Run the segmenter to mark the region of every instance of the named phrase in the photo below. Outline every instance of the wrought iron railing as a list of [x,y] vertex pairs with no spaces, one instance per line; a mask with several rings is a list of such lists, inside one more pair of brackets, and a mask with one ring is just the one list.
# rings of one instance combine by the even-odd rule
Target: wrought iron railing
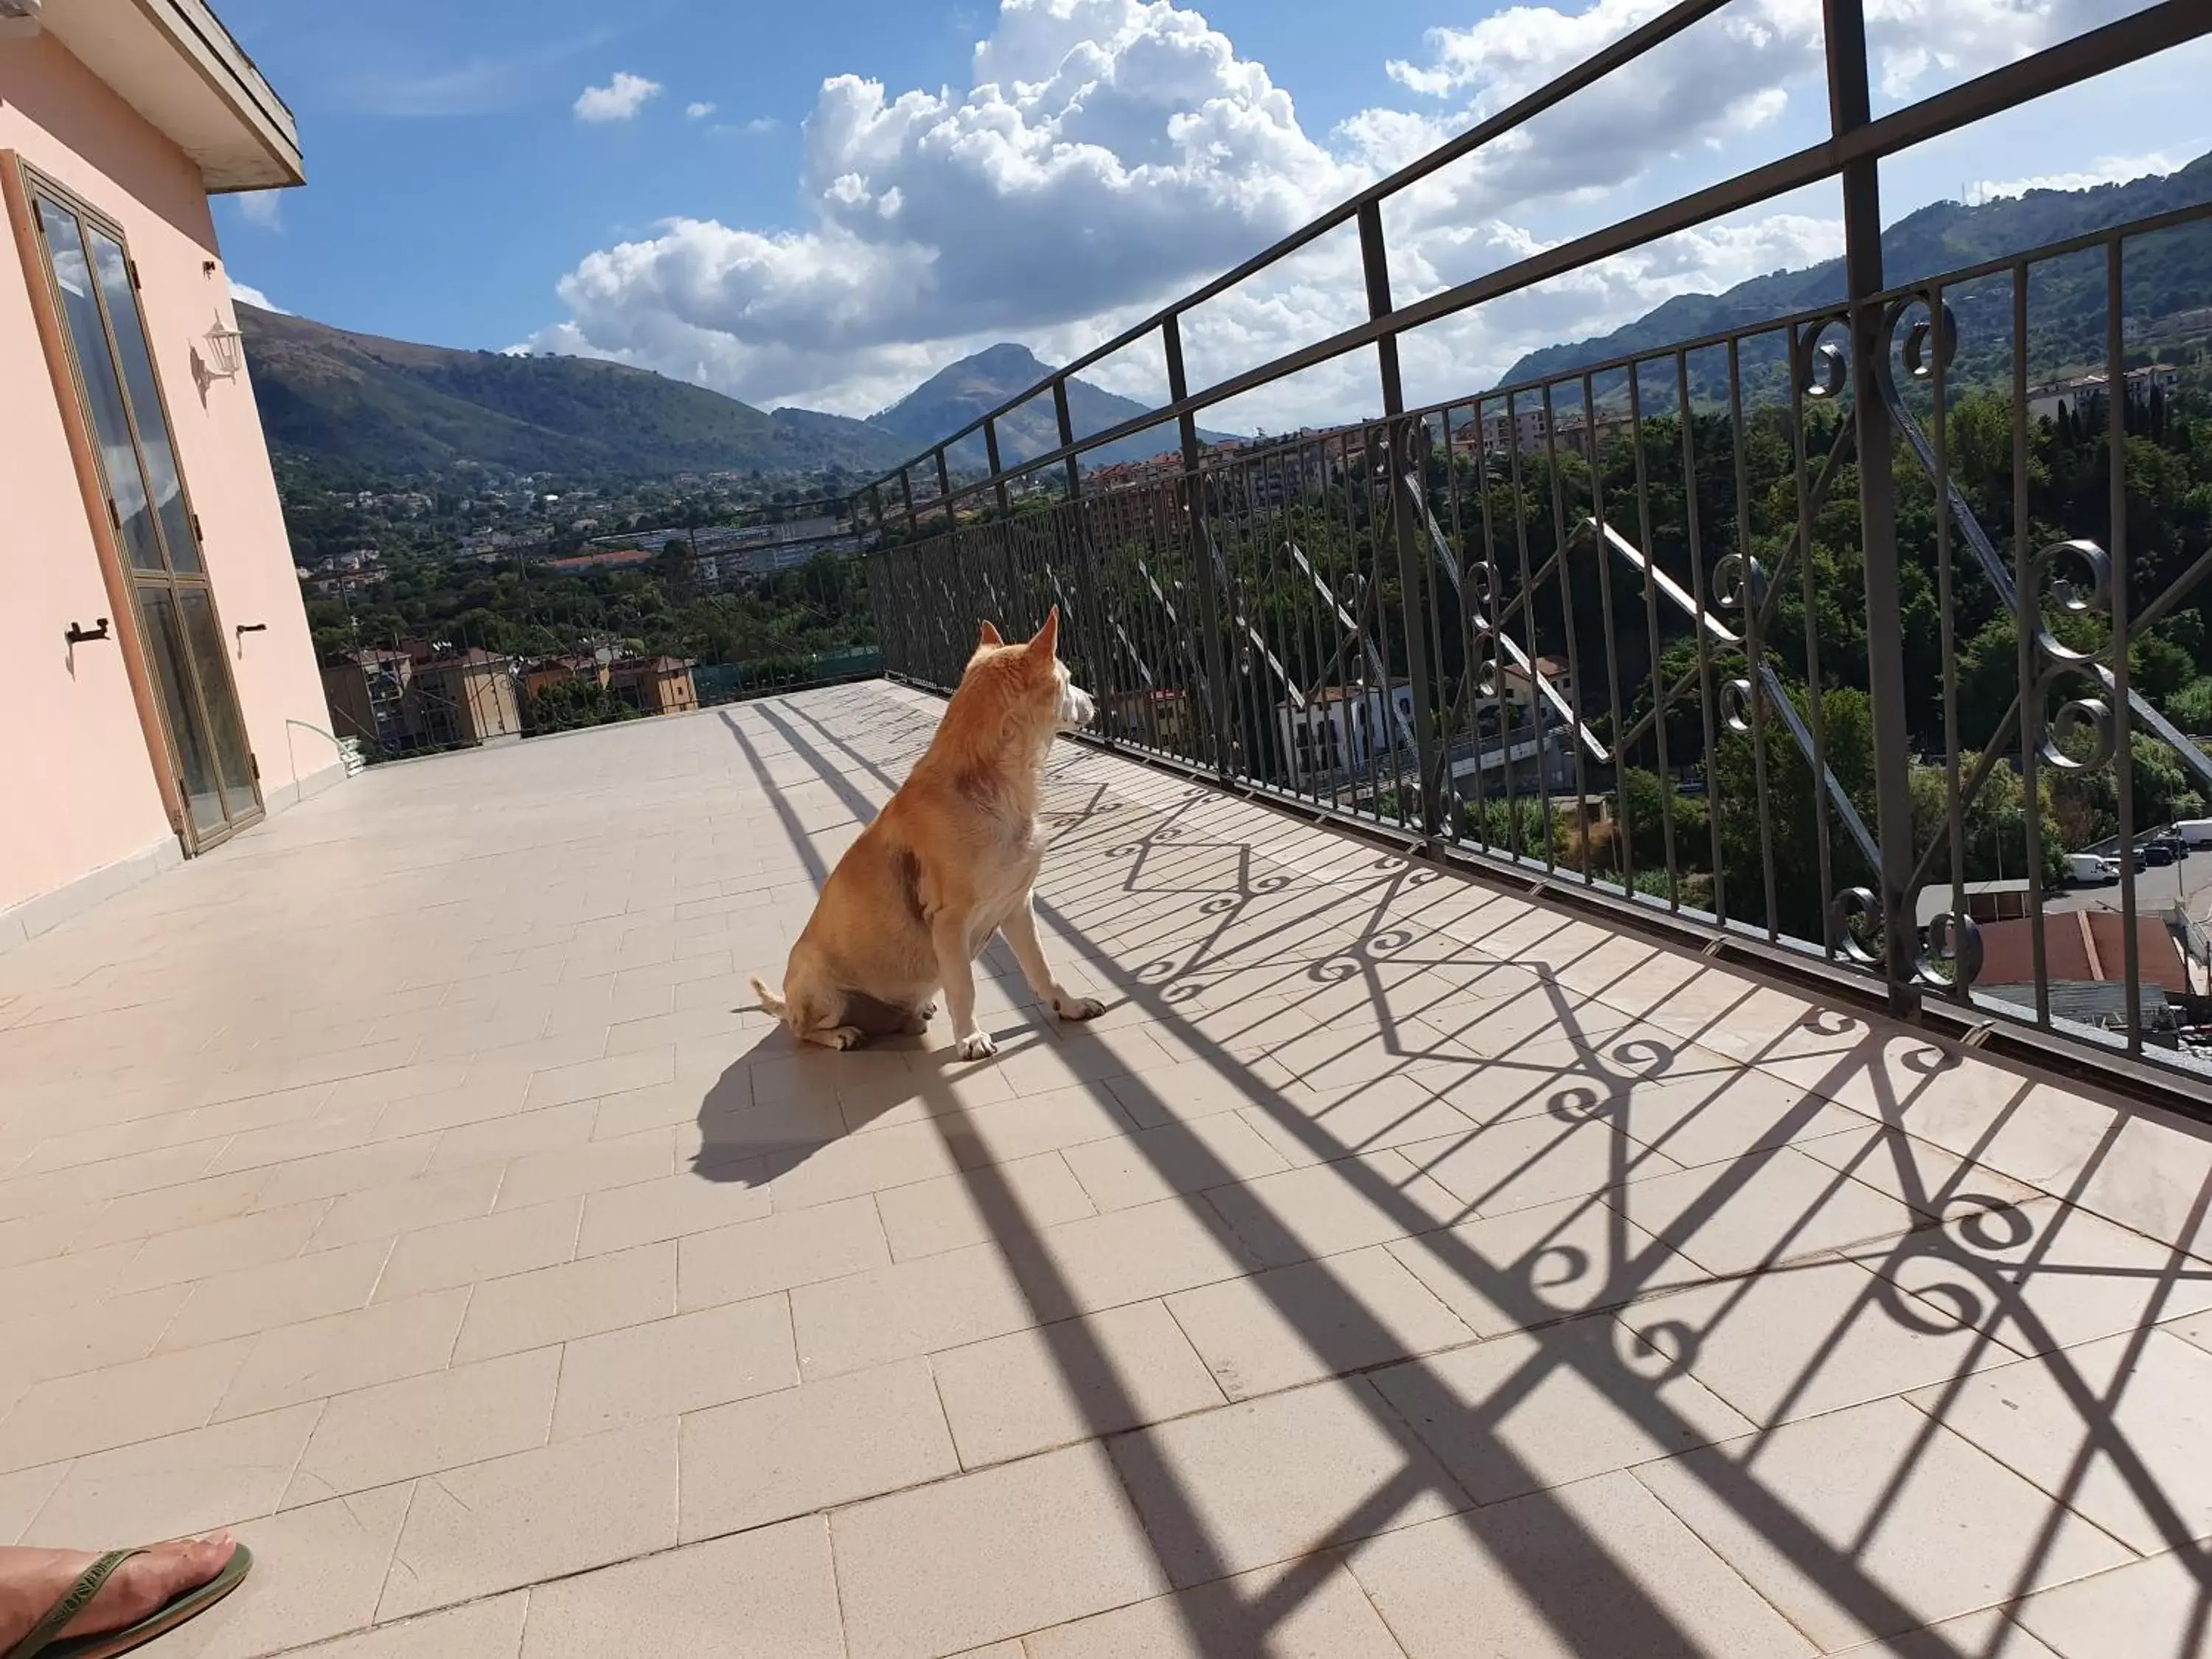
[[[1719,0],[1686,0],[1581,68],[921,456],[861,497],[883,550],[875,592],[889,667],[939,688],[955,684],[981,617],[1027,626],[1059,605],[1068,654],[1098,697],[1103,739],[1270,796],[1498,864],[1646,923],[1875,977],[1898,1013],[1936,1009],[2036,1035],[2053,1057],[2170,1083],[2197,1064],[2188,1032],[2212,1021],[2186,962],[2166,962],[2168,909],[2212,880],[2212,849],[2155,864],[2142,826],[2212,811],[2212,766],[2175,691],[2212,676],[2212,392],[2131,349],[2132,320],[2147,309],[2212,306],[2212,204],[2200,204],[1957,271],[1884,286],[1874,167],[1878,157],[2212,29],[2212,9],[2172,0],[1886,117],[1868,120],[1863,25],[1851,0],[1827,5],[1834,134],[1827,143],[1402,309],[1390,306],[1379,203],[1715,11]],[[1836,304],[1429,406],[1404,407],[1395,346],[1401,331],[1827,175],[1844,187],[1846,278]],[[1347,219],[1358,222],[1372,321],[1194,395],[1185,386],[1177,319],[1194,306]],[[1371,345],[1378,351],[1383,417],[1259,448],[1206,450],[1195,432],[1199,410],[1344,351]],[[1163,341],[1171,402],[1155,414],[1078,441],[1066,423],[1066,377],[1153,331]],[[1078,458],[1166,418],[1179,424],[1182,467],[1145,483],[1086,493]],[[1044,392],[1062,412],[1059,449],[1000,468],[995,420]],[[2024,886],[2016,918],[1977,921],[1966,894],[1995,872]],[[2117,836],[2117,880],[2085,889],[2068,855]],[[993,461],[987,477],[956,483],[946,451],[979,428]],[[1064,472],[1063,495],[1012,509],[1009,484],[1043,468]],[[1917,899],[1931,886],[1952,896],[1923,926]]]

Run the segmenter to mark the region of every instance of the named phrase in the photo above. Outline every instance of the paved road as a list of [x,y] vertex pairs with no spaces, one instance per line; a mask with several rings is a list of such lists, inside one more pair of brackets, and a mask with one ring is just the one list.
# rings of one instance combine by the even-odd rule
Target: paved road
[[[2201,922],[2212,926],[2212,848],[2200,848],[2186,858],[2162,867],[2138,868],[2136,878],[2136,904],[2139,915],[2161,915],[2180,902]],[[2121,888],[2117,883],[2106,886],[2069,889],[2047,896],[2046,910],[2106,909],[2118,912],[2122,908]]]

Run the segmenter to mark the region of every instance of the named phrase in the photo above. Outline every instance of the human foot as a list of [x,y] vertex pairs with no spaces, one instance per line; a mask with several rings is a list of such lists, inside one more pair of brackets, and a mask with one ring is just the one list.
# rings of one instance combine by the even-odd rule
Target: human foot
[[[204,1539],[178,1540],[155,1546],[129,1558],[113,1570],[90,1601],[57,1634],[70,1639],[128,1629],[174,1599],[215,1579],[229,1562],[239,1547],[226,1531]],[[14,1547],[0,1547],[0,1655],[11,1650],[64,1599],[81,1576],[100,1558],[94,1553]]]

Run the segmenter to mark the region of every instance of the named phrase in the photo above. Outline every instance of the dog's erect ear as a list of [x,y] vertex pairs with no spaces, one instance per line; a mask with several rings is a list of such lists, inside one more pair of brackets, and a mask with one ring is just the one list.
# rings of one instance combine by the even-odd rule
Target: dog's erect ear
[[1056,604],[1051,609],[1044,623],[1036,635],[1029,641],[1027,648],[1032,655],[1045,659],[1049,659],[1056,656],[1060,620],[1059,608]]
[[1001,647],[1005,642],[999,631],[992,623],[987,620],[981,623],[977,649]]

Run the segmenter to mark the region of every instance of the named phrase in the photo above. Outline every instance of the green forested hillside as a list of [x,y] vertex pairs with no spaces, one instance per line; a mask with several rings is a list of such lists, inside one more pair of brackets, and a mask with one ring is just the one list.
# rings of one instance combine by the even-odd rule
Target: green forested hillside
[[906,443],[897,435],[860,422],[801,410],[766,413],[708,389],[617,363],[595,360],[459,350],[385,339],[240,305],[238,312],[263,422],[272,448],[282,453],[396,474],[432,471],[461,459],[526,471],[651,477],[711,471],[815,471],[835,465],[862,474],[902,459]]

